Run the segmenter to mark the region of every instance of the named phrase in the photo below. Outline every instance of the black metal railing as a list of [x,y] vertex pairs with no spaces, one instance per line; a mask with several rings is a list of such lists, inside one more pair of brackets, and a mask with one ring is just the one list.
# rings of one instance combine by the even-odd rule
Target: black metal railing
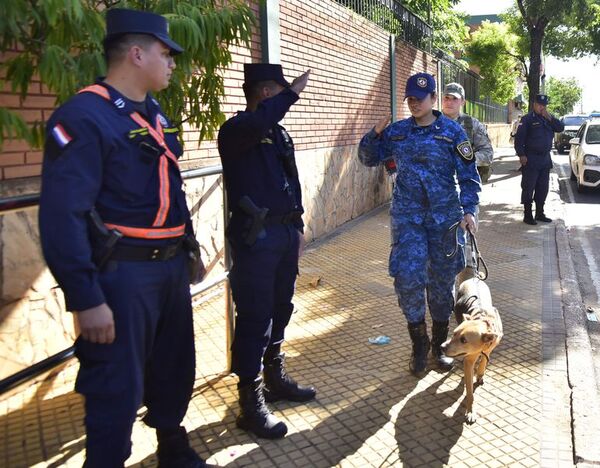
[[[224,272],[191,287],[190,292],[193,297],[198,295],[223,283],[225,284],[225,313],[227,364],[229,369],[231,362],[231,344],[233,339],[234,313],[228,278],[228,269],[230,262],[228,245],[224,240],[224,261],[226,268]],[[0,380],[0,395],[70,360],[74,355],[74,347],[70,346],[54,355],[31,365],[16,373]],[[0,199],[0,215],[37,207],[39,204],[40,194],[29,194]],[[182,171],[183,180],[222,174],[222,165],[217,165],[203,168]],[[227,224],[227,206],[225,192],[223,192],[223,215],[224,223]]]
[[397,37],[411,44],[420,49],[430,52],[432,47],[433,27],[407,8],[398,0],[334,0],[338,3],[348,8],[379,26]]
[[453,82],[459,83],[464,87],[466,100],[464,112],[472,116],[485,123],[508,123],[508,106],[496,103],[488,97],[482,97],[480,94],[480,84],[481,78],[474,72],[462,66],[451,58],[447,56],[437,56],[440,60],[440,88],[442,91],[446,84]]

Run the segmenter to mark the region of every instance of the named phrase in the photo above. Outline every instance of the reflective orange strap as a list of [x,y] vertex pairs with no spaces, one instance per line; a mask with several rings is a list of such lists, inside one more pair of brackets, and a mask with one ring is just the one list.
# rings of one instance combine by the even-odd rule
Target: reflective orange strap
[[104,87],[100,85],[91,85],[89,86],[84,88],[79,91],[78,90],[78,94],[86,92],[90,92],[99,95],[107,100],[111,100],[108,90]]
[[105,223],[105,226],[109,229],[116,229],[121,232],[124,236],[128,237],[148,239],[158,239],[180,237],[185,234],[185,224],[170,228],[138,228],[119,225],[109,223]]

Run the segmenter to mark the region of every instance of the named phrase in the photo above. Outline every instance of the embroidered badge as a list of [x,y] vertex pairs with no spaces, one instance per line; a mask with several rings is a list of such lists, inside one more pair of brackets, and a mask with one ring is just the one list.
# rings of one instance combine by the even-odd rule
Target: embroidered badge
[[417,84],[418,86],[423,88],[427,87],[427,79],[423,77],[421,77],[417,79]]
[[168,121],[166,119],[162,114],[158,114],[158,119],[163,127],[167,126],[168,125]]
[[73,142],[73,137],[67,132],[63,126],[59,123],[60,124],[55,125],[52,130],[52,134],[56,142],[60,148],[65,148],[72,140]]
[[457,145],[457,150],[462,159],[466,161],[467,162],[472,162],[474,159],[474,155],[470,142],[467,140]]

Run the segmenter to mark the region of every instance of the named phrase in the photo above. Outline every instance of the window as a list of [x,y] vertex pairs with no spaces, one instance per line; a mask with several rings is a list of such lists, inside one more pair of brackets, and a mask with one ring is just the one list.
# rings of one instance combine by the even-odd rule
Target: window
[[590,125],[586,134],[585,141],[586,143],[591,144],[600,144],[600,125]]

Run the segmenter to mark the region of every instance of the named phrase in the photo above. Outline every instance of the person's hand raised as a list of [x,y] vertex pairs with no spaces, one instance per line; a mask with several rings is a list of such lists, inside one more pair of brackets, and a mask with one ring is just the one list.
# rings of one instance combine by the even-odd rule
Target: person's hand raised
[[377,135],[380,135],[387,126],[391,120],[391,116],[392,115],[388,114],[377,122],[374,128],[374,132],[375,131]]
[[299,95],[304,89],[306,86],[308,82],[309,76],[311,71],[309,68],[306,72],[294,79],[290,87],[295,93]]

